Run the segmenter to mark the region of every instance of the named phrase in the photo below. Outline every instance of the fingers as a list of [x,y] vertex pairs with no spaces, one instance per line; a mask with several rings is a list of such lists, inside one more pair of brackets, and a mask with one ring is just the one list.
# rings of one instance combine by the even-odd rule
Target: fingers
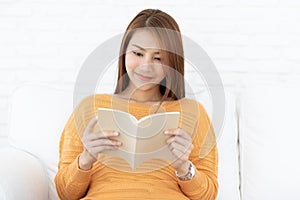
[[96,159],[99,153],[100,153],[106,150],[114,150],[118,148],[117,146],[109,146],[105,145],[107,146],[99,146],[87,149],[87,151],[91,154],[89,155],[93,155],[91,156]]
[[184,130],[180,129],[170,129],[166,131],[165,130],[165,134],[170,136],[166,141],[166,142],[168,145],[168,147],[175,157],[183,160],[187,160],[192,151],[193,147],[192,140],[191,138]]
[[180,160],[182,162],[187,161],[189,158],[189,154],[186,153],[186,154],[183,153],[177,149],[173,149],[172,151],[173,155],[174,156],[176,160]]
[[106,150],[115,150],[119,148],[122,144],[120,141],[114,140],[107,137],[108,136],[112,135],[113,131],[104,131],[106,132],[102,132],[90,134],[87,135],[82,138],[82,142],[87,152],[89,152],[92,157],[97,158],[98,154]]
[[116,131],[110,130],[105,130],[94,132],[93,131],[95,126],[98,120],[96,115],[95,117],[91,119],[86,128],[82,138],[82,142],[86,151],[90,153],[93,157],[95,157],[100,153],[106,150],[110,150],[119,148],[122,144],[121,142],[113,139],[112,138],[117,136],[120,134]]
[[190,145],[191,145],[191,141],[188,140],[184,138],[177,136],[172,136],[170,137],[166,140],[167,144],[170,144],[174,142],[187,147]]
[[119,141],[111,139],[111,137],[115,137],[119,135],[119,133],[115,131],[111,131],[100,131],[95,133],[89,134],[83,136],[82,141],[86,148],[90,148],[101,145],[105,146],[106,145],[115,145],[119,146],[122,144]]
[[193,144],[181,145],[183,144],[178,143],[175,141],[172,142],[168,144],[170,145],[168,145],[170,150],[176,149],[183,153],[190,153],[191,149],[193,148]]
[[176,128],[178,129],[169,129],[164,131],[166,132],[163,132],[167,135],[174,136],[176,136],[184,138],[189,141],[192,141],[191,137],[182,129]]
[[176,142],[171,142],[168,146],[168,147],[173,154],[176,158],[179,158],[183,160],[187,160],[193,149],[193,144],[190,144],[187,146],[182,145]]
[[89,133],[91,133],[93,130],[95,125],[96,125],[98,118],[97,116],[96,116],[92,118],[88,124],[86,128],[86,132]]
[[[110,130],[105,130],[99,131],[94,133],[93,131],[96,124],[97,124],[98,118],[99,117],[95,116],[89,122],[84,132],[83,137],[89,137],[89,139],[94,140],[110,137],[117,136],[120,134],[116,131]],[[92,133],[94,134],[89,134]]]
[[119,134],[119,132],[111,130],[102,130],[104,131],[99,131],[95,133],[91,134],[89,135],[91,136],[89,136],[91,140],[96,140],[105,138],[114,137],[118,136]]
[[84,157],[84,159],[88,160],[89,165],[90,165],[96,161],[99,154],[104,151],[109,150],[116,150],[123,144],[119,141],[111,139],[112,138],[117,136],[120,134],[116,131],[109,130],[105,130],[94,132],[93,131],[98,120],[97,116],[96,116],[90,120],[85,130],[81,139],[82,142],[84,147],[84,150],[81,158]]
[[169,144],[175,142],[182,145],[186,147],[190,146],[192,143],[192,139],[184,130],[180,129],[170,129],[165,131],[165,134],[170,136],[168,140],[166,141],[168,145]]
[[88,147],[106,146],[114,146],[118,147],[121,146],[122,143],[119,141],[107,139],[101,139],[99,140],[95,140],[88,143]]

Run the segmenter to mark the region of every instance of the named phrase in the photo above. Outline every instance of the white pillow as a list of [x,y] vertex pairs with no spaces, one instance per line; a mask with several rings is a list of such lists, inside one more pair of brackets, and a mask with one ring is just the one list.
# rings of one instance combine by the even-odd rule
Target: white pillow
[[300,139],[299,117],[300,113],[300,94],[299,96],[300,87],[290,87],[278,85],[269,86],[252,86],[246,90],[241,98],[240,119],[240,137],[241,159],[241,187],[243,200],[261,200],[270,199],[274,200],[289,199],[300,199],[299,185],[300,181],[300,162],[298,152],[300,152],[300,147],[299,143]]
[[44,168],[38,160],[29,154],[11,147],[0,148],[1,165],[0,166],[0,200],[18,200],[20,199],[25,200],[39,200],[48,199],[48,182]]
[[34,155],[43,162],[47,169],[49,181],[49,199],[58,199],[54,182],[54,178],[57,171],[59,156],[59,140],[63,129],[73,109],[73,94],[71,89],[64,89],[53,86],[50,86],[42,84],[32,84],[28,83],[16,88],[11,97],[9,132],[9,141],[12,146],[26,151]]
[[[240,193],[239,189],[240,185],[239,176],[239,160],[238,141],[238,137],[237,120],[235,102],[235,95],[234,95],[227,91],[225,91],[225,116],[222,129],[217,139],[217,143],[219,163],[218,178],[219,186],[219,190],[217,199],[222,200],[240,200]],[[210,96],[211,94],[207,91],[205,91],[195,95],[195,96],[199,102],[201,102],[209,115],[211,122],[213,114],[216,115],[216,113],[213,113],[212,102]],[[214,128],[216,126],[213,124]]]

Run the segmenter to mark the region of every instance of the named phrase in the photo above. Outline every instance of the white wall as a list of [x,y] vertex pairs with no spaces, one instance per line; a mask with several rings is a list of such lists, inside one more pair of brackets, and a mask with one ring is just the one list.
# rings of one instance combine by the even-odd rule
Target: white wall
[[124,31],[127,25],[138,12],[146,8],[157,8],[166,12],[173,16],[180,26],[182,33],[197,42],[208,54],[212,58],[220,73],[226,87],[238,93],[246,86],[254,81],[263,84],[272,84],[276,82],[289,85],[300,84],[300,24],[300,1],[294,0],[228,0],[224,1],[218,0],[213,1],[195,0],[191,1],[175,0],[153,1],[139,0],[129,1],[119,0],[109,1],[91,0],[87,1],[81,0],[0,0],[0,140],[6,138],[7,134],[8,112],[8,98],[11,91],[15,86],[25,81],[34,81],[59,85],[66,87],[74,85],[77,73],[82,63],[92,50],[109,38]]

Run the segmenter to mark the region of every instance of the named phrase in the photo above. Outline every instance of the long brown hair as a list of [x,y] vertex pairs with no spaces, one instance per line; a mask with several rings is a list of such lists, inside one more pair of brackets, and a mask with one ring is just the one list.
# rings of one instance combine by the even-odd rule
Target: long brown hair
[[160,86],[160,91],[163,96],[160,102],[160,104],[169,97],[174,100],[177,100],[185,97],[184,74],[184,64],[183,47],[182,40],[179,27],[175,20],[168,14],[157,9],[145,9],[136,15],[133,20],[129,24],[123,37],[120,49],[120,54],[118,62],[118,78],[116,88],[114,93],[117,94],[125,90],[129,83],[129,78],[126,71],[125,65],[125,61],[126,51],[130,40],[135,30],[143,28],[155,28],[149,30],[154,30],[155,33],[163,47],[166,51],[165,53],[168,66],[174,70],[167,70],[165,78],[161,81]]

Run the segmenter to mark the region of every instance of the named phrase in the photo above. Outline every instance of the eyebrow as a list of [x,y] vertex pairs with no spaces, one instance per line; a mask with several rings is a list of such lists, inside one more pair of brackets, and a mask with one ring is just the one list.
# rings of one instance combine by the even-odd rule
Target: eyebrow
[[[134,44],[131,45],[134,46],[144,51],[146,50],[142,47],[138,45]],[[160,52],[154,52],[154,54],[160,54]]]

